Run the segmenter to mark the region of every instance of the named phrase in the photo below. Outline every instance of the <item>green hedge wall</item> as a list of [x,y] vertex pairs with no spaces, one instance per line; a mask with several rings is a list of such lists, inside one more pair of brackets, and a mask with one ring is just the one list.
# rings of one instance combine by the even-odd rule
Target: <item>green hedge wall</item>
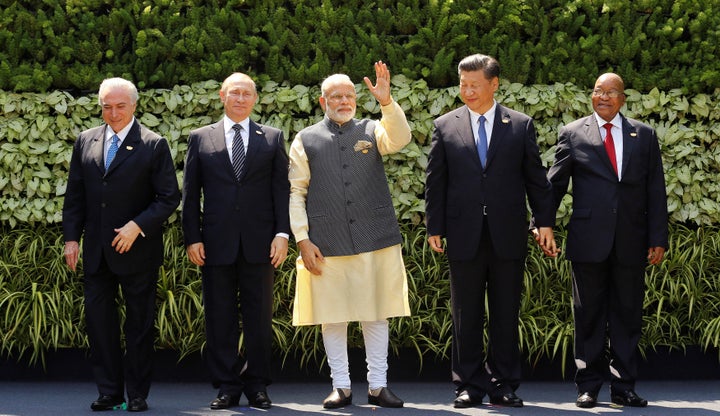
[[[0,92],[0,330],[0,354],[22,356],[41,361],[48,349],[85,346],[81,282],[82,274],[71,274],[64,265],[59,219],[72,144],[78,132],[101,122],[95,93],[77,97],[59,90],[46,94]],[[625,113],[647,121],[658,130],[663,153],[672,221],[670,251],[661,266],[649,268],[646,276],[645,329],[641,346],[644,351],[661,346],[676,348],[699,345],[706,348],[720,347],[720,237],[717,174],[720,169],[719,135],[720,101],[717,93],[686,95],[679,90],[661,91],[654,89],[645,94],[629,89]],[[414,349],[420,358],[447,357],[451,338],[447,263],[427,248],[423,217],[422,189],[433,118],[459,105],[457,87],[432,89],[423,81],[409,81],[400,74],[392,78],[393,95],[407,113],[413,132],[413,141],[406,149],[385,159],[390,186],[403,231],[405,260],[410,282],[412,317],[392,320],[392,349]],[[532,364],[543,357],[569,358],[572,347],[569,263],[563,259],[545,259],[530,240],[521,317],[522,348]],[[166,255],[158,287],[157,348],[168,348],[187,354],[200,350],[205,341],[198,269],[187,261],[176,214],[171,217],[165,237]],[[142,91],[137,115],[143,123],[168,137],[180,180],[188,131],[218,119],[222,113],[217,81]],[[544,163],[550,164],[559,126],[590,112],[590,89],[567,84],[525,86],[502,82],[497,101],[534,116]],[[276,351],[282,358],[297,357],[303,365],[323,361],[320,334],[317,327],[293,328],[290,323],[294,287],[293,270],[295,247],[291,244],[291,254],[277,275],[274,329]],[[254,119],[284,129],[289,144],[294,133],[323,116],[317,104],[319,88],[300,85],[289,87],[269,81],[262,84]],[[364,86],[357,83],[359,116],[377,117],[380,108]],[[567,220],[568,198],[557,216],[561,225]],[[358,331],[352,332],[351,345],[362,346]],[[558,233],[561,242],[565,234],[561,226]]]
[[[59,223],[72,145],[79,131],[102,123],[95,93],[75,98],[67,92],[56,91],[46,94],[0,92],[0,180],[0,221],[11,224]],[[720,183],[716,180],[720,167],[720,90],[712,94],[685,95],[679,90],[661,91],[654,89],[645,94],[629,89],[624,113],[648,122],[656,128],[660,139],[666,176],[669,209],[673,221],[691,224],[720,224]],[[392,77],[393,95],[405,111],[413,131],[413,141],[400,153],[386,157],[389,183],[399,217],[415,224],[422,223],[424,210],[423,193],[425,169],[433,119],[459,105],[457,87],[430,89],[424,81],[408,81],[402,74]],[[142,123],[169,139],[180,181],[189,130],[218,120],[223,113],[217,92],[219,85],[214,80],[187,86],[143,91],[140,96],[137,115]],[[525,86],[503,82],[497,94],[498,101],[535,118],[543,160],[547,166],[551,163],[558,130],[561,125],[591,112],[590,89],[567,84]],[[320,87],[286,86],[271,82],[262,83],[254,120],[284,129],[288,145],[296,132],[320,119],[323,115],[317,103]],[[363,84],[357,84],[359,116],[378,117],[379,106]],[[565,223],[569,196],[559,211],[560,224]]]
[[622,74],[639,91],[681,89],[687,93],[712,92],[720,83],[717,59],[720,54],[720,5],[717,0],[459,0],[418,1],[360,0],[171,0],[36,0],[32,1],[0,0],[0,88],[8,91],[93,90],[107,76],[122,76],[134,80],[140,88],[164,88],[225,77],[231,71],[242,70],[279,83],[314,85],[330,73],[343,72],[358,80],[376,60],[384,60],[398,74],[402,73],[410,79],[425,79],[432,88],[448,87],[456,83],[455,67],[461,57],[480,51],[497,57],[503,66],[503,76],[512,81],[527,84],[551,84],[562,81],[589,86],[600,72],[611,70]]

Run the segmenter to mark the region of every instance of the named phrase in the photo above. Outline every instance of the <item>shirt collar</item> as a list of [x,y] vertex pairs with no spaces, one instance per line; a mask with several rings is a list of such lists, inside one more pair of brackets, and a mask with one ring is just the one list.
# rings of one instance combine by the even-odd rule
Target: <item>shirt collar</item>
[[[483,114],[482,114],[486,119],[489,125],[493,125],[496,111],[497,109],[497,102],[493,99],[493,104],[491,108]],[[473,127],[478,125],[478,119],[482,115],[468,108],[471,118]]]
[[[619,112],[615,115],[615,117],[609,122],[614,126],[612,127],[616,127],[621,128],[622,124],[622,118]],[[595,112],[594,115],[599,126],[602,127],[608,122],[603,119]]]
[[238,123],[236,123],[230,119],[226,114],[223,118],[224,124],[224,131],[226,134],[232,132],[234,135],[234,131],[232,127],[236,124],[240,124],[245,132],[249,132],[249,127],[250,119],[246,118]]
[[118,132],[114,132],[108,125],[105,131],[105,135],[104,142],[110,142],[113,135],[117,135],[119,139],[118,143],[122,143],[128,134],[135,122],[135,117],[133,117],[130,123],[129,123],[122,129]]

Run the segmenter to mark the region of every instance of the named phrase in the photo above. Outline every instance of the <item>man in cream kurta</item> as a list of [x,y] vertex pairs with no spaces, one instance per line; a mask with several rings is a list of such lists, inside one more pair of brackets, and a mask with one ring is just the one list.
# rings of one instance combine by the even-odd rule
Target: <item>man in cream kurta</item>
[[290,213],[291,227],[300,251],[297,263],[297,279],[293,318],[293,325],[321,324],[324,344],[333,383],[333,390],[323,403],[324,408],[339,408],[351,404],[352,398],[347,352],[347,326],[349,321],[359,321],[362,326],[368,366],[368,403],[384,407],[402,407],[404,403],[387,388],[388,317],[409,316],[408,289],[400,245],[401,238],[382,162],[382,155],[397,152],[410,142],[411,136],[410,128],[401,107],[393,101],[390,92],[390,74],[385,64],[379,61],[375,66],[376,86],[365,76],[365,84],[381,105],[382,117],[380,121],[355,119],[356,103],[355,85],[345,74],[334,74],[322,83],[319,101],[325,113],[324,120],[297,133],[290,150]]

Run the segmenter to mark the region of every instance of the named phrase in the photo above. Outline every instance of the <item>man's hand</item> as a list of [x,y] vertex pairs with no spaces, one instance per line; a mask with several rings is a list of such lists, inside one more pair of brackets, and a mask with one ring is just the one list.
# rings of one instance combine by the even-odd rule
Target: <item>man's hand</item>
[[442,238],[440,235],[436,235],[428,237],[428,242],[432,250],[439,253],[444,253]]
[[274,267],[277,268],[283,263],[287,256],[288,250],[288,239],[281,236],[275,236],[271,244],[270,253],[271,262]]
[[533,236],[545,255],[552,257],[557,257],[561,250],[557,247],[553,232],[551,227],[541,227],[532,229]]
[[64,254],[65,260],[67,265],[71,271],[75,272],[79,257],[79,243],[76,241],[66,241],[64,248]]
[[664,255],[665,251],[665,247],[652,247],[648,249],[648,260],[651,265],[656,265],[662,262]]
[[138,235],[140,235],[142,231],[138,225],[133,221],[131,220],[122,227],[114,230],[117,234],[111,244],[116,251],[121,254],[128,252],[131,248]]
[[191,244],[186,247],[186,251],[189,259],[193,264],[200,266],[204,266],[205,262],[205,258],[204,243],[200,242]]
[[364,77],[364,81],[369,90],[382,106],[389,105],[392,101],[390,90],[390,74],[386,64],[381,61],[379,61],[374,64],[376,75],[376,84],[374,87],[371,81],[368,77]]
[[322,275],[321,265],[325,260],[318,247],[308,239],[306,239],[297,243],[298,247],[300,251],[304,266],[311,274],[318,275]]

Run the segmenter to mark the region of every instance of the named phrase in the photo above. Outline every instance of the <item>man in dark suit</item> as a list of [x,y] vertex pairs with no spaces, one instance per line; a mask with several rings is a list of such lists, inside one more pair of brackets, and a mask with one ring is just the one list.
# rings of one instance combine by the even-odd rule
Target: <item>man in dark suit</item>
[[[151,381],[155,308],[158,271],[163,259],[162,225],[180,203],[180,195],[174,166],[167,141],[138,123],[134,116],[138,94],[136,87],[129,81],[119,78],[104,80],[99,89],[99,99],[105,124],[80,133],[74,145],[63,209],[64,255],[68,267],[75,272],[79,256],[79,242],[83,232],[84,285],[85,313],[92,369],[100,396],[91,406],[92,410],[108,410],[125,404],[124,393],[126,384],[128,397],[127,410],[144,412]],[[126,352],[122,352],[119,320],[116,301],[119,284],[126,304],[125,334]]]
[[[496,103],[493,96],[499,85],[499,63],[489,56],[476,54],[464,58],[459,64],[460,96],[465,105],[438,118],[435,122],[427,169],[426,192],[426,218],[430,247],[437,252],[444,252],[442,238],[446,238],[451,280],[451,296],[453,321],[452,372],[456,390],[455,407],[464,408],[481,404],[484,396],[489,395],[491,403],[515,407],[523,407],[523,402],[515,393],[521,378],[518,329],[518,319],[528,235],[527,197],[539,227],[539,242],[545,249],[553,251],[555,242],[553,236],[554,214],[551,189],[541,162],[532,118]],[[489,341],[486,353],[483,343],[486,293],[489,311],[488,323]]]
[[[211,409],[224,409],[237,405],[241,394],[245,393],[251,406],[264,409],[272,407],[265,387],[271,383],[272,311],[274,268],[279,267],[287,256],[290,227],[288,210],[289,200],[288,161],[282,131],[258,124],[248,119],[258,98],[254,81],[246,74],[234,73],[223,82],[219,94],[226,111],[222,120],[191,132],[184,169],[182,219],[185,243],[190,261],[202,267],[203,297],[207,340],[206,357],[213,384],[220,391],[210,405]],[[246,360],[238,356],[239,333],[239,313],[241,313]]]
[[[429,246],[436,252],[443,253],[442,237],[446,238],[449,263],[453,321],[452,373],[456,388],[455,408],[464,408],[480,404],[487,393],[491,403],[520,408],[524,403],[515,393],[521,378],[518,323],[525,257],[527,253],[528,226],[526,196],[529,201],[539,227],[539,243],[548,250],[554,251],[552,194],[540,158],[532,118],[495,103],[494,95],[499,83],[500,65],[491,57],[477,54],[464,58],[457,67],[460,80],[460,97],[466,105],[438,118],[435,123],[428,165],[425,198]],[[486,353],[483,344],[486,293],[490,316],[488,320],[489,342]]]
[[571,123],[560,129],[554,164],[548,173],[558,206],[572,179],[573,209],[568,227],[566,256],[572,263],[574,320],[575,324],[575,361],[578,368],[575,378],[579,394],[575,404],[579,407],[588,408],[596,406],[598,392],[606,375],[607,334],[609,344],[612,403],[643,408],[648,402],[636,394],[634,388],[637,372],[637,347],[641,334],[645,268],[648,263],[655,265],[660,263],[668,246],[668,218],[664,177],[660,151],[655,131],[646,124],[625,117],[619,112],[625,102],[624,81],[617,74],[607,73],[597,79],[592,95],[594,114]]

